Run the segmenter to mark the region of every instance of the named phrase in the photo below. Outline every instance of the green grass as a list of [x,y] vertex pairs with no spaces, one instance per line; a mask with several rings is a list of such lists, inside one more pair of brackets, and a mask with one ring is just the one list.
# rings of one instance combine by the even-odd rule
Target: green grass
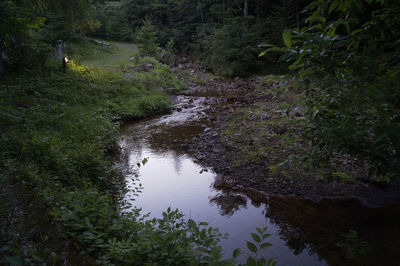
[[86,39],[77,43],[73,43],[69,44],[68,49],[68,55],[78,63],[82,65],[93,66],[101,68],[109,69],[114,70],[118,68],[122,65],[128,64],[130,59],[134,54],[136,50],[136,46],[132,43],[118,42],[107,41],[111,46],[111,48],[107,48],[99,44],[94,43],[92,39]]
[[[139,221],[140,217],[138,211],[125,216],[120,214],[124,205],[116,200],[125,187],[119,172],[113,169],[111,155],[115,150],[119,134],[120,120],[137,119],[170,112],[171,103],[166,94],[159,89],[161,85],[166,88],[179,87],[180,83],[166,66],[159,64],[150,72],[138,74],[136,78],[126,79],[117,66],[124,60],[128,62],[130,53],[135,51],[131,44],[112,43],[114,48],[106,50],[88,42],[82,42],[70,46],[80,62],[94,66],[78,65],[72,59],[68,64],[66,75],[60,72],[58,62],[50,63],[45,71],[32,69],[23,73],[15,72],[9,75],[7,81],[0,84],[0,180],[3,185],[6,180],[15,182],[31,193],[33,198],[47,208],[51,218],[64,228],[67,235],[63,237],[72,239],[78,243],[82,252],[91,256],[100,264],[128,264],[133,260],[139,264],[143,264],[147,261],[180,261],[185,264],[195,256],[192,249],[192,240],[200,238],[194,230],[199,228],[196,224],[188,228],[186,221],[181,221],[182,230],[176,230],[175,223],[181,220],[182,216],[176,212],[169,212],[167,220],[161,225],[172,234],[160,235],[157,231],[160,225],[155,221],[145,224]],[[11,250],[18,250],[26,244],[19,238],[13,238],[10,232],[10,238],[3,236],[0,240],[1,245],[6,244]],[[57,260],[63,259],[51,250],[47,250],[40,259],[41,265],[55,256]],[[0,197],[0,210],[6,212],[0,219],[0,224],[4,224],[3,219],[12,208],[7,208]],[[209,231],[211,235],[209,239],[214,246],[218,234],[214,231]],[[147,250],[157,250],[160,246],[169,250],[151,253]],[[0,254],[0,264],[4,263],[3,250]],[[182,239],[181,244],[176,245],[176,238]],[[26,252],[21,250],[18,256],[23,257]],[[177,252],[181,255],[177,257],[169,256]],[[187,234],[192,234],[194,238],[187,238]]]

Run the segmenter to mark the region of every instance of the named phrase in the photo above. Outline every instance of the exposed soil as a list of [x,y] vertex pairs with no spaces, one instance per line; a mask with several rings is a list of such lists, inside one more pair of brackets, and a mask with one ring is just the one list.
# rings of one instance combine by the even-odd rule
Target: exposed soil
[[[306,170],[303,164],[286,165],[282,171],[274,171],[276,163],[293,154],[304,152],[305,140],[297,139],[290,146],[280,140],[287,136],[286,132],[299,130],[286,117],[302,117],[300,109],[291,104],[295,100],[296,94],[292,94],[283,99],[279,95],[273,93],[274,89],[286,86],[292,89],[292,81],[282,81],[278,80],[267,82],[261,77],[254,77],[246,79],[224,79],[209,73],[200,65],[195,64],[182,57],[172,70],[186,83],[189,89],[181,93],[187,96],[200,97],[206,97],[209,105],[203,132],[181,146],[190,153],[202,164],[212,167],[218,176],[214,186],[227,189],[255,191],[267,196],[289,196],[303,198],[318,201],[324,198],[356,198],[366,205],[371,206],[380,206],[400,202],[400,182],[381,183],[377,184],[368,181],[368,164],[346,155],[339,155],[330,163],[336,170],[345,173],[345,177],[351,176],[351,180],[329,180],[318,178],[317,172]],[[256,153],[260,146],[272,149],[266,155],[261,152]],[[279,108],[283,102],[292,105],[283,110]],[[247,154],[255,154],[254,158],[242,157]],[[245,119],[234,119],[245,114]],[[262,132],[272,132],[264,136]],[[260,108],[266,112],[258,112]]]

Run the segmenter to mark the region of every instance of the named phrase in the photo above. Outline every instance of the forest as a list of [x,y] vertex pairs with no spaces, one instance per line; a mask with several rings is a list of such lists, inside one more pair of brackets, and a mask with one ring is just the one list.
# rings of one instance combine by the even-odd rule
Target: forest
[[[173,98],[192,87],[211,86],[255,87],[255,94],[224,96],[230,113],[220,123],[219,142],[229,158],[219,156],[202,159],[225,175],[236,171],[242,187],[259,190],[263,193],[311,198],[311,190],[322,187],[317,197],[374,197],[379,194],[385,203],[395,205],[400,202],[400,7],[395,0],[221,0],[0,0],[0,226],[0,264],[11,265],[229,265],[279,265],[279,260],[257,256],[258,252],[271,248],[267,228],[255,228],[246,243],[248,255],[244,261],[237,259],[245,253],[237,249],[227,256],[220,245],[224,235],[207,223],[188,218],[179,211],[169,208],[158,218],[149,219],[124,196],[129,192],[140,195],[140,174],[134,173],[135,188],[128,188],[124,170],[115,167],[116,158],[120,157],[120,129],[123,124],[173,113],[176,109]],[[351,228],[346,228],[354,240],[341,251],[350,255],[353,265],[363,265],[367,260],[363,255],[364,243]],[[206,145],[181,144],[206,153]],[[140,169],[148,162],[146,158],[137,163]],[[244,177],[254,172],[253,184]],[[332,192],[331,186],[340,187],[341,192]],[[294,184],[294,191],[289,191],[287,183]]]

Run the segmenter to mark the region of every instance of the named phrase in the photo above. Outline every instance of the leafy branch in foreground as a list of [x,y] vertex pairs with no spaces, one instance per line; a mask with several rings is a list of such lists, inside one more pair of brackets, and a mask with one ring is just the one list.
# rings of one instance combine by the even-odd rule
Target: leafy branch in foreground
[[[265,232],[269,229],[266,227],[261,229],[261,228],[256,227],[257,233],[251,233],[251,236],[254,242],[246,241],[247,248],[252,254],[248,256],[247,260],[245,265],[250,266],[266,266],[264,265],[272,266],[276,266],[276,262],[272,257],[267,260],[263,257],[259,257],[258,254],[261,250],[264,250],[272,246],[272,244],[265,241],[272,235]],[[239,257],[242,253],[240,249],[235,249],[233,252],[233,258]]]
[[335,153],[346,153],[367,161],[370,167],[370,178],[380,180],[396,179],[400,177],[398,167],[400,160],[400,59],[400,31],[397,26],[400,22],[400,8],[396,1],[370,0],[366,1],[348,0],[336,0],[326,1],[316,0],[305,10],[312,13],[307,20],[308,25],[304,29],[285,30],[282,35],[285,47],[270,46],[261,56],[269,52],[282,52],[281,59],[292,63],[291,68],[298,71],[306,97],[304,103],[307,109],[304,133],[319,150],[315,157],[316,161],[328,160]]

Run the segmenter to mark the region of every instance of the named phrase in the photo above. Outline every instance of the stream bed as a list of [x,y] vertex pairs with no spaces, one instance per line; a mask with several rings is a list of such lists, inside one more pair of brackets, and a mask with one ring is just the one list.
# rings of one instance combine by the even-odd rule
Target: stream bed
[[[268,258],[272,257],[281,265],[400,265],[400,207],[397,205],[379,208],[366,208],[358,200],[350,199],[312,201],[303,199],[276,197],[267,197],[256,192],[217,188],[213,183],[219,178],[211,169],[201,165],[192,155],[191,151],[186,146],[187,141],[210,127],[209,110],[221,104],[220,95],[208,94],[203,91],[201,94],[181,95],[175,97],[173,112],[168,115],[123,125],[121,129],[121,139],[120,144],[127,166],[139,170],[140,182],[143,186],[141,195],[135,198],[133,205],[143,209],[142,213],[151,213],[150,217],[159,217],[169,207],[180,210],[186,217],[198,221],[208,222],[210,226],[219,228],[220,232],[229,234],[228,238],[221,241],[225,258],[230,258],[234,249],[239,248],[246,253],[246,242],[251,240],[250,232],[256,232],[256,227],[268,227],[267,231],[272,236],[267,240],[274,245],[260,254]],[[149,161],[138,169],[136,164],[147,157]],[[348,259],[353,250],[358,260],[352,261]],[[350,230],[356,233],[356,237],[352,236]],[[248,257],[243,254],[241,262]],[[128,183],[132,177],[127,176]]]

